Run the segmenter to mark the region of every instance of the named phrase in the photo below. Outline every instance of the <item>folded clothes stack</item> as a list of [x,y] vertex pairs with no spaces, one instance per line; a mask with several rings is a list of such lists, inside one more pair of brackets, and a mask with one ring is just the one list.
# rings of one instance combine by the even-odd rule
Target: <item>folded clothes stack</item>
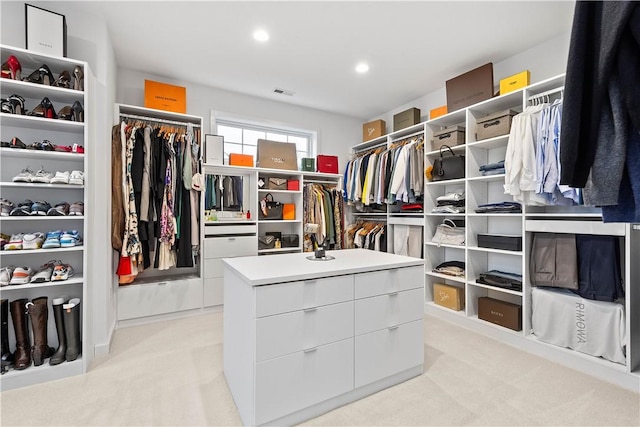
[[432,213],[465,213],[465,194],[463,190],[459,190],[461,191],[448,193],[442,196],[437,197],[436,202],[436,207],[432,209]]
[[483,176],[496,175],[505,173],[504,160],[498,162],[480,166],[479,169]]
[[516,202],[510,202],[506,201],[504,202],[485,204],[479,205],[475,210],[476,213],[521,213],[522,209],[520,204]]
[[452,276],[459,277],[464,277],[465,273],[465,263],[460,261],[448,261],[440,264],[433,269],[433,272],[439,273]]
[[499,287],[517,291],[522,291],[522,275],[495,270],[491,270],[479,275],[477,282],[483,284]]

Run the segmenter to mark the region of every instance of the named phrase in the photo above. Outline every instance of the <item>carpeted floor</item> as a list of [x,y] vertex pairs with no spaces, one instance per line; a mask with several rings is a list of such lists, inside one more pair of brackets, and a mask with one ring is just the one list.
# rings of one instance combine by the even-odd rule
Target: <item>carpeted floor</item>
[[[304,424],[329,426],[384,425],[464,426],[469,425],[500,426],[532,425],[565,426],[640,426],[640,395],[633,393],[521,351],[434,317],[426,316],[425,321],[425,373],[419,377],[328,413]],[[111,355],[98,361],[90,372],[85,375],[1,393],[1,426],[28,425],[105,425],[112,426],[129,425],[241,425],[222,371],[222,313],[214,313],[116,330]]]

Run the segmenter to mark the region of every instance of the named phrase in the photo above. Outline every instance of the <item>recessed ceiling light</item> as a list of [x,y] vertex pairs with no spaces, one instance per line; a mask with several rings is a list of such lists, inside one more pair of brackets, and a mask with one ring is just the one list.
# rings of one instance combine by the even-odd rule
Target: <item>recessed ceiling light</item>
[[261,42],[265,42],[269,40],[269,35],[266,31],[259,29],[260,30],[256,30],[253,34],[253,38],[258,41]]
[[361,73],[365,73],[369,71],[369,67],[368,64],[364,63],[358,63],[355,68],[356,72]]

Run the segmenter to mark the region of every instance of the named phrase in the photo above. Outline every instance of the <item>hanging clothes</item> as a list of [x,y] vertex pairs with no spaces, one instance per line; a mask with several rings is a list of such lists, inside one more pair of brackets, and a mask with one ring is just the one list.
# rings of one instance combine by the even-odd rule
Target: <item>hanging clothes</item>
[[344,234],[345,240],[345,248],[349,249],[356,248],[361,248],[385,252],[387,251],[387,228],[386,224],[379,222],[358,221],[353,224],[346,225]]
[[[315,234],[315,238],[318,244],[324,244],[325,248],[332,249],[343,249],[343,243],[344,239],[343,232],[344,226],[342,222],[343,214],[343,200],[341,190],[338,190],[334,184],[324,184],[306,183],[303,188],[303,195],[304,199],[303,208],[303,216],[304,222],[303,227],[309,224],[317,224],[318,230]],[[304,235],[304,251],[312,251],[312,246],[309,233]]]

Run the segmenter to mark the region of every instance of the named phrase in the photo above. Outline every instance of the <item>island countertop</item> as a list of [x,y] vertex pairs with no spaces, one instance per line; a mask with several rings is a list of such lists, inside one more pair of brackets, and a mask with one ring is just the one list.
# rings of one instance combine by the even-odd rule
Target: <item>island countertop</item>
[[326,277],[413,266],[421,266],[425,264],[423,259],[404,256],[364,249],[348,249],[344,250],[327,251],[326,254],[335,257],[335,260],[323,261],[314,261],[306,259],[314,253],[300,253],[230,258],[223,259],[224,264],[242,277],[247,284],[254,286],[293,281],[306,280],[321,277]]

